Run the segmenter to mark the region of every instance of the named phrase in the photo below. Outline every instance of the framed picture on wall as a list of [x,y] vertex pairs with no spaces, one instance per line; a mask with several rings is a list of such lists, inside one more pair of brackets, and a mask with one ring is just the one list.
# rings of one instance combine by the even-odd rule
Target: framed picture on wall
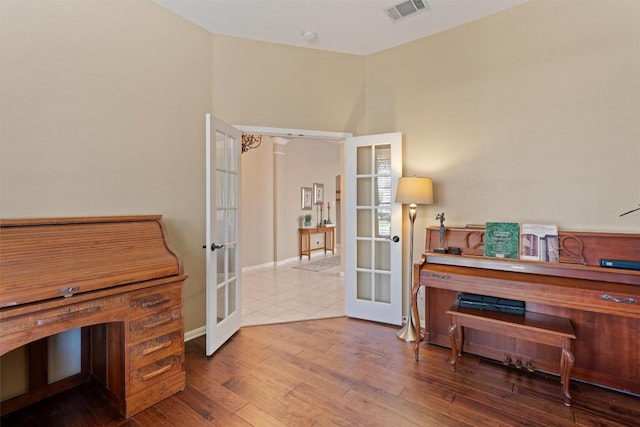
[[310,187],[301,187],[301,206],[302,210],[311,210],[312,208],[312,195],[313,189]]
[[323,203],[324,197],[324,184],[314,183],[313,186],[313,204],[316,205],[322,203]]

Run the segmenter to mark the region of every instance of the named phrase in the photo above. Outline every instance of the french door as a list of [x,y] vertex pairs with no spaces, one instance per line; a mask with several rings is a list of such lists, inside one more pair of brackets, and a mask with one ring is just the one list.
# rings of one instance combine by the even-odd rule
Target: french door
[[238,247],[240,171],[241,139],[241,131],[207,113],[206,118],[206,283],[206,353],[209,357],[241,327],[241,297],[240,252]]
[[345,307],[347,316],[398,325],[402,324],[402,246],[399,240],[402,230],[402,205],[394,202],[398,179],[402,173],[402,135],[398,133],[385,134],[346,138],[345,147],[345,291]]

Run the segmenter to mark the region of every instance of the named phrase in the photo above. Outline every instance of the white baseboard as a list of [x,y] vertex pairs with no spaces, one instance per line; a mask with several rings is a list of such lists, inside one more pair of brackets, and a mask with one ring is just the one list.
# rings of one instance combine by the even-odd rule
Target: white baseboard
[[276,264],[273,262],[268,262],[270,263],[265,263],[263,264],[245,267],[241,268],[243,273],[260,269],[273,267]]
[[[299,256],[293,257],[282,260],[256,265],[241,268],[243,273],[247,272],[275,266],[280,266],[285,265],[291,263],[300,261],[300,257]],[[318,251],[311,253],[311,259],[318,257],[323,257],[325,256],[324,252]],[[306,256],[302,259],[306,258]]]
[[206,334],[206,328],[207,327],[203,326],[193,330],[185,332],[184,337],[184,341],[186,342]]
[[294,258],[290,258],[278,261],[276,263],[277,266],[281,266],[299,260],[299,257],[292,257]]

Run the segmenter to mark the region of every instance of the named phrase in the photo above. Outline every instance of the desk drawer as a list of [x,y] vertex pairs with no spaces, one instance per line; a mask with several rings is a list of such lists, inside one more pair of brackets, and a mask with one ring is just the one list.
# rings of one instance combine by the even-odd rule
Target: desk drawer
[[184,339],[182,329],[179,329],[170,333],[156,337],[132,346],[129,348],[130,364],[130,369],[135,370],[175,353],[181,352],[183,348],[183,343]]
[[2,354],[20,346],[44,337],[74,328],[93,324],[117,321],[126,316],[126,301],[122,294],[73,304],[69,304],[62,307],[38,311],[28,314],[5,319],[1,321],[0,353]]
[[144,366],[138,369],[131,370],[130,375],[130,393],[134,394],[146,389],[156,386],[174,375],[184,371],[184,357],[182,353],[177,353]]
[[165,309],[172,306],[181,305],[182,295],[182,289],[181,284],[177,283],[161,287],[157,289],[140,291],[131,295],[129,299],[129,308],[130,318],[134,319],[146,316],[159,310]]
[[148,316],[130,322],[129,327],[129,334],[130,343],[134,343],[151,339],[170,332],[178,328],[182,329],[182,307],[178,306],[170,309],[164,310]]

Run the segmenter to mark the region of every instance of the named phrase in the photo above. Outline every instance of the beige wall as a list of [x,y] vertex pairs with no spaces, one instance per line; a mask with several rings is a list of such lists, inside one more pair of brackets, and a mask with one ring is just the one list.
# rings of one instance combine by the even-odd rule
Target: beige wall
[[241,174],[240,213],[239,227],[241,254],[241,267],[254,267],[268,265],[272,265],[275,259],[274,248],[276,236],[274,232],[276,188],[274,182],[274,144],[271,137],[263,137],[260,147],[242,154],[241,158],[242,170]]
[[553,223],[564,229],[640,231],[640,215],[618,216],[640,203],[640,20],[640,1],[579,1],[534,1],[487,18],[367,57],[367,133],[402,131],[404,136],[404,174],[429,176],[434,179],[436,205],[420,208],[416,222],[415,242],[424,243],[424,226],[437,224],[436,213],[445,211],[448,225],[502,221]]
[[364,131],[365,98],[364,75],[365,57],[260,42],[217,35],[213,35],[213,113],[231,124],[275,127],[282,128],[348,132]]

